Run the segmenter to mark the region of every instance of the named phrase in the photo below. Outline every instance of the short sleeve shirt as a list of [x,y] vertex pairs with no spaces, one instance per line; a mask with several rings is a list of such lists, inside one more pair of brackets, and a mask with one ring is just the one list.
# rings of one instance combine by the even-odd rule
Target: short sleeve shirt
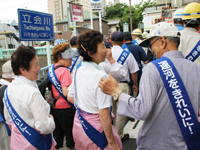
[[[75,101],[75,102],[79,108],[85,111],[90,113],[94,113],[98,114],[99,113],[99,109],[110,108],[108,107],[112,106],[112,100],[111,96],[103,93],[98,85],[101,78],[101,77],[105,77],[108,78],[108,75],[103,71],[101,71],[97,68],[101,67],[96,64],[95,66],[94,63],[88,62],[84,62],[83,60],[82,65],[77,71],[76,74],[76,94],[77,98]],[[74,80],[72,84],[69,88],[69,91],[68,96],[73,97],[74,97]]]
[[[68,69],[63,67],[60,67],[56,69],[55,72],[56,75],[61,84],[61,88],[62,87],[70,86],[72,82],[71,75]],[[55,108],[58,109],[62,109],[71,107],[71,105],[61,96],[60,96],[55,105]],[[54,97],[56,98],[59,94],[57,90],[55,89],[53,85],[52,84],[52,89]],[[57,62],[54,66],[54,67],[59,65]]]
[[[136,61],[133,55],[130,53],[123,65],[123,66],[126,72],[127,71],[131,73],[131,74],[137,72],[139,69]],[[111,48],[113,59],[114,57],[115,61],[117,61],[123,51],[123,50],[120,46],[114,45],[116,46],[113,46],[112,50]],[[130,81],[129,74],[127,74],[125,78],[120,81],[125,81],[129,82]],[[105,62],[108,63],[109,63],[107,59]]]
[[125,43],[122,47],[123,49],[126,48],[127,45],[128,49],[133,55],[137,62],[140,69],[141,69],[141,61],[147,61],[148,59],[148,58],[145,52],[142,47],[137,46],[139,45],[134,45],[131,41],[130,43],[126,43],[126,46]]

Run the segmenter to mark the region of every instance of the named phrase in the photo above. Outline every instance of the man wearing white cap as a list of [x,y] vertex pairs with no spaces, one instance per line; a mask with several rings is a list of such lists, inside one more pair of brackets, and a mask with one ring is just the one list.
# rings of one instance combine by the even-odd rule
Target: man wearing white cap
[[[157,60],[150,63],[145,67],[140,83],[139,94],[137,98],[132,97],[124,93],[120,93],[118,97],[119,104],[118,109],[118,115],[124,115],[135,118],[140,120],[144,120],[143,126],[140,129],[137,139],[137,150],[143,149],[166,150],[170,149],[171,150],[179,149],[183,150],[192,149],[200,149],[200,126],[198,120],[198,115],[200,95],[200,80],[198,79],[200,75],[200,67],[184,58],[183,54],[178,49],[180,41],[178,29],[175,26],[165,22],[163,22],[153,25],[148,38],[140,44],[140,46],[151,48],[154,55],[156,56]],[[99,85],[104,93],[108,94],[113,96],[120,90],[115,80],[110,76],[110,80],[103,78],[100,80]]]
[[[11,65],[11,61],[10,60],[8,61],[2,65],[2,79],[0,81],[0,88],[1,86],[0,91],[0,134],[1,132],[0,137],[0,150],[8,150],[10,149],[9,142],[8,133],[10,136],[10,131],[11,130],[7,129],[9,132],[6,131],[6,127],[4,125],[4,110],[3,99],[4,91],[9,84],[14,78],[15,76],[12,69]],[[7,128],[9,127],[6,124]]]

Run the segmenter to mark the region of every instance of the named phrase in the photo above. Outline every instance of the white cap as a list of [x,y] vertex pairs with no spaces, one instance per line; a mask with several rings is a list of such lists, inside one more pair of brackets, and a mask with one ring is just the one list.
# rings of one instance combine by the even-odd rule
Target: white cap
[[184,13],[184,8],[180,8],[176,10],[173,15],[173,19],[181,19],[181,21]]
[[148,38],[148,33],[146,31],[142,33],[142,38],[144,39]]
[[172,24],[165,22],[160,22],[160,23],[153,25],[150,31],[148,38],[139,44],[139,46],[144,47],[148,47],[150,45],[149,40],[150,39],[154,37],[158,37],[162,36],[167,37],[180,37],[180,34],[178,29]]
[[2,77],[6,79],[11,79],[15,78],[15,76],[13,72],[13,70],[11,66],[11,60],[8,61],[2,65]]

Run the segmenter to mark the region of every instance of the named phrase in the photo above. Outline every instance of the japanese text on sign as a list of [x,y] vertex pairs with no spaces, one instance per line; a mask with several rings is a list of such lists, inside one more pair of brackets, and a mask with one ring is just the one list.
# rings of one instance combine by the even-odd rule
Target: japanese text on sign
[[20,36],[20,40],[25,41],[38,41],[45,40],[49,41],[54,40],[54,36],[53,21],[53,15],[51,14],[49,14],[38,12],[22,9],[18,9],[19,28]]

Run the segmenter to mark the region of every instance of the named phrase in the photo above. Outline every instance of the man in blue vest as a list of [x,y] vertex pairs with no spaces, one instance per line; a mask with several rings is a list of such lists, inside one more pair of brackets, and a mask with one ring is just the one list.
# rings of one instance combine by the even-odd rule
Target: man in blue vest
[[113,47],[111,39],[113,32],[112,30],[110,33],[109,31],[109,34],[107,38],[105,40],[105,44],[106,48],[112,48]]
[[141,40],[142,36],[142,31],[139,29],[134,29],[132,33],[132,37],[133,41],[132,42],[136,45],[138,45],[143,41]]
[[57,33],[58,37],[57,41],[56,39],[54,44],[55,46],[62,43],[65,43],[64,39],[62,37],[62,31],[58,31]]
[[[139,69],[138,73],[137,71],[138,77],[138,82],[139,84],[140,80],[142,73],[142,65],[141,61],[143,61],[144,64],[147,64],[148,62],[148,58],[143,48],[137,45],[133,44],[132,39],[131,33],[129,32],[125,32],[123,33],[125,42],[122,47],[124,50],[124,48],[128,48],[128,49],[133,55],[137,62]],[[131,80],[132,83],[130,84],[133,84],[133,81]]]
[[180,31],[184,29],[184,27],[182,19],[184,11],[184,8],[180,8],[178,9],[174,12],[173,17],[174,24],[178,29]]
[[199,109],[200,91],[200,67],[194,63],[184,58],[183,54],[178,49],[180,41],[178,29],[175,26],[165,22],[161,22],[152,26],[150,33],[149,38],[140,43],[140,46],[150,48],[158,60],[148,63],[143,72],[140,82],[140,89],[138,97],[134,98],[122,92],[119,93],[120,89],[114,78],[110,74],[109,79],[101,78],[99,86],[103,92],[117,98],[118,102],[118,115],[125,115],[140,120],[144,120],[143,126],[140,129],[137,139],[137,149],[152,149],[157,150],[164,149],[169,150],[179,149],[183,150],[192,149],[200,149],[200,126],[197,118],[200,117],[198,113]]

